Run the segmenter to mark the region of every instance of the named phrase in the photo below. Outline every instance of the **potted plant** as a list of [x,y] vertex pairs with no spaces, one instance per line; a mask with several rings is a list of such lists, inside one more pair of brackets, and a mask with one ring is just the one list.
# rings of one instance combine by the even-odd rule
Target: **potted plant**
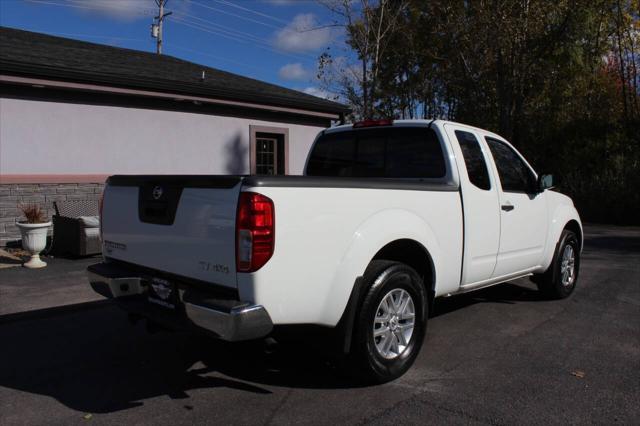
[[46,246],[47,232],[52,223],[48,221],[44,212],[39,205],[35,204],[18,205],[26,220],[17,223],[22,235],[22,243],[23,249],[31,253],[31,259],[23,265],[28,268],[41,268],[46,266],[46,263],[41,260],[39,254]]

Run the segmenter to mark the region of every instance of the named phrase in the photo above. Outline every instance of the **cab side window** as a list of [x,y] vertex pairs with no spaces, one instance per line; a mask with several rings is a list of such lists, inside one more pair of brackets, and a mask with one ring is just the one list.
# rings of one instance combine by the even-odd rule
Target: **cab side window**
[[472,184],[482,190],[489,190],[491,187],[488,170],[479,142],[473,134],[468,132],[457,130],[455,133],[462,151],[469,179]]
[[492,154],[497,167],[503,191],[508,192],[521,192],[526,193],[531,192],[535,185],[535,180],[533,175],[529,168],[513,149],[499,140],[487,137],[486,140]]

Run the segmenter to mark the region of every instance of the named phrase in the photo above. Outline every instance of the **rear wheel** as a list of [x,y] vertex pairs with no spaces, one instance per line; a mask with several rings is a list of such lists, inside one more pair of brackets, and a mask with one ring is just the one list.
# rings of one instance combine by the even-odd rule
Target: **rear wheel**
[[351,357],[353,367],[366,382],[381,383],[393,380],[401,376],[411,367],[421,348],[426,327],[427,309],[427,297],[420,278],[413,268],[398,262],[376,260],[370,264],[363,278],[367,289],[354,326],[354,338]]
[[562,299],[568,297],[574,290],[577,282],[579,270],[580,260],[579,243],[577,235],[572,231],[565,229],[562,233],[554,255],[554,259],[548,269],[542,274],[535,277],[535,281],[539,289],[545,296],[555,299]]

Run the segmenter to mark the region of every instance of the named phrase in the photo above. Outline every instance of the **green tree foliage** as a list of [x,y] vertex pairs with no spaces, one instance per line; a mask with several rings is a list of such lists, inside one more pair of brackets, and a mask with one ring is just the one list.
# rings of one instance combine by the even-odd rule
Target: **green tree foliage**
[[640,26],[640,0],[477,0],[471,1],[427,0],[340,0],[328,3],[345,27],[346,46],[357,60],[350,62],[344,57],[321,56],[319,76],[327,89],[339,94],[353,106],[355,119],[366,117],[425,118],[446,118],[493,130],[509,140],[530,159],[536,169],[556,175],[561,190],[572,196],[585,220],[625,224],[640,224]]

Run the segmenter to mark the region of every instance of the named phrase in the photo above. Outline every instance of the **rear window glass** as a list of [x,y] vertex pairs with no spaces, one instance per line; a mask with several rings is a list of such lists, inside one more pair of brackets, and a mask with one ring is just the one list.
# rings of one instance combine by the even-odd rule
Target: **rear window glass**
[[427,128],[396,128],[381,128],[330,133],[320,137],[316,143],[310,156],[307,168],[307,175],[312,176],[373,177],[415,178],[440,178],[445,176],[446,171],[444,158],[440,144],[434,131]]
[[488,170],[479,142],[472,133],[456,130],[455,133],[462,151],[469,179],[472,184],[481,189],[485,190],[489,190],[491,187]]

